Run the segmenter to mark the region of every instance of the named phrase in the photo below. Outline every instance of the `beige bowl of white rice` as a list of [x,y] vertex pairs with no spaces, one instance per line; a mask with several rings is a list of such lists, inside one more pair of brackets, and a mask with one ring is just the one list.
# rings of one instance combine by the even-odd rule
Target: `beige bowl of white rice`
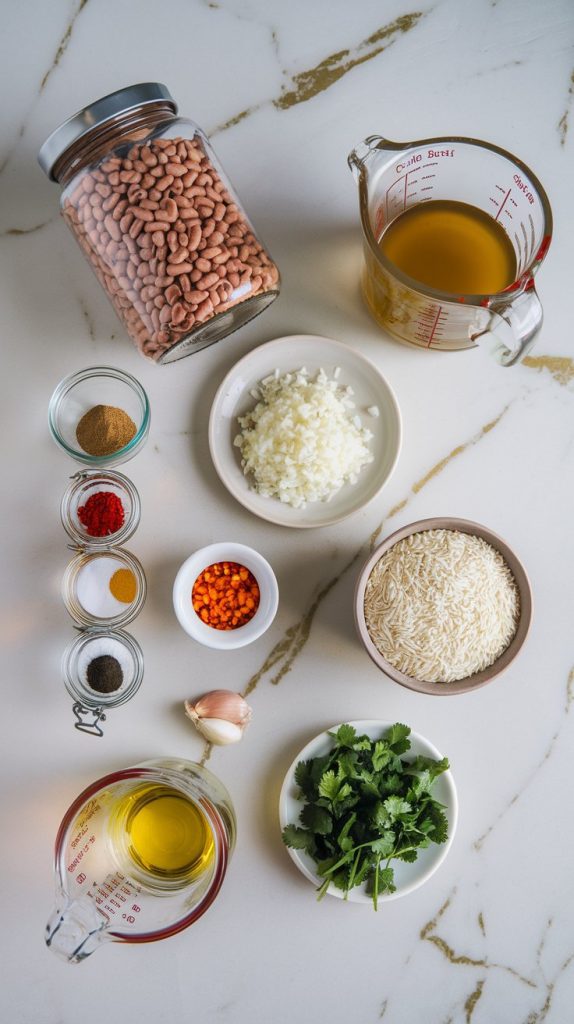
[[529,631],[532,614],[531,586],[522,563],[504,540],[480,523],[450,517],[421,520],[399,529],[374,550],[361,570],[355,591],[355,617],[358,633],[369,656],[388,677],[413,690],[434,695],[450,695],[467,692],[488,683],[508,667],[520,650]]

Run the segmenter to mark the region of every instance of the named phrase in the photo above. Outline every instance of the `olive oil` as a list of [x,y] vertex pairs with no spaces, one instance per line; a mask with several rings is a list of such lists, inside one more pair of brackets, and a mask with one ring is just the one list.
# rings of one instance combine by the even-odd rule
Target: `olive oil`
[[139,881],[142,876],[151,884],[165,882],[187,884],[200,876],[210,865],[214,855],[214,844],[211,830],[205,815],[201,809],[181,792],[168,786],[155,783],[141,786],[120,799],[111,816],[110,835],[114,850],[122,865],[127,874],[133,874],[134,867]]
[[485,212],[469,204],[450,200],[429,200],[409,208],[389,224],[379,240],[379,246],[384,255],[401,271],[422,284],[453,295],[470,294],[494,294],[512,284],[516,277],[517,265],[513,246],[502,226]]

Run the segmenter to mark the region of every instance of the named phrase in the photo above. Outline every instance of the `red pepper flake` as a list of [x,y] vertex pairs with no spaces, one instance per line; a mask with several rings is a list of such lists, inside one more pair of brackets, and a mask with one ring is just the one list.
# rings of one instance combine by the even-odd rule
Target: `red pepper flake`
[[192,590],[192,603],[195,611],[205,624],[220,630],[233,630],[246,624],[254,615],[259,605],[260,593],[258,584],[252,573],[243,565],[233,562],[218,562],[209,566],[197,577]]
[[89,536],[101,537],[116,533],[124,525],[125,515],[123,505],[120,499],[114,492],[100,491],[90,495],[85,504],[77,509],[77,514],[79,519]]

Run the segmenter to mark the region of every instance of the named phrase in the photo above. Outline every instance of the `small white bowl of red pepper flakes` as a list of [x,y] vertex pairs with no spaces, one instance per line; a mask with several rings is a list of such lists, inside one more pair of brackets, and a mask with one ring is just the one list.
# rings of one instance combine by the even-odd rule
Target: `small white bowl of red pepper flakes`
[[219,542],[207,546],[194,553],[183,563],[175,579],[173,590],[173,603],[176,616],[184,631],[196,641],[212,649],[229,650],[248,645],[262,635],[272,623],[278,607],[278,584],[271,565],[257,551],[243,544],[230,542]]

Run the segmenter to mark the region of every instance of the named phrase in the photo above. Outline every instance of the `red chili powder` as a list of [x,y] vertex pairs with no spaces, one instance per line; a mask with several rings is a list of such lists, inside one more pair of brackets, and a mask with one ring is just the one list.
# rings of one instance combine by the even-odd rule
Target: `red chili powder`
[[78,518],[84,527],[89,536],[100,537],[116,533],[124,525],[125,515],[123,505],[119,497],[113,492],[102,491],[91,494],[83,506],[79,507],[77,511]]

